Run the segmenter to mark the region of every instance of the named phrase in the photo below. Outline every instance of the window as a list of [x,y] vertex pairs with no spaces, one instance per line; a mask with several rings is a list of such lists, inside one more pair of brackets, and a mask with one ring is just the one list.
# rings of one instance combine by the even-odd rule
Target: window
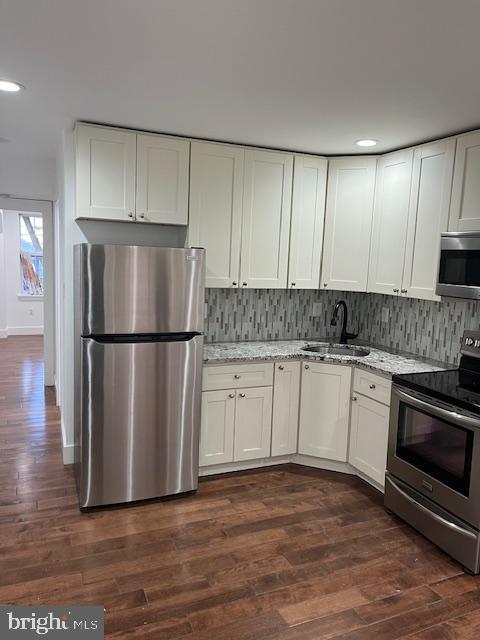
[[41,215],[31,214],[19,214],[20,230],[20,256],[21,278],[21,295],[32,296],[43,296],[43,281],[44,277],[43,260],[43,219]]

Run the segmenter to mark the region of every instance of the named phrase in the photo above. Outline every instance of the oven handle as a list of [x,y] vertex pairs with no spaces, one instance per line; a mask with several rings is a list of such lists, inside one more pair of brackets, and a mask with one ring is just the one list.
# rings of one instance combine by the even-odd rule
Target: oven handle
[[418,398],[399,390],[396,386],[391,390],[399,399],[409,404],[426,412],[462,426],[476,429],[480,429],[480,419],[476,419],[456,412],[444,409],[432,403],[424,401]]
[[435,513],[420,503],[399,487],[399,485],[390,478],[386,478],[393,486],[394,484],[395,489],[402,497],[415,506],[415,507],[440,524],[466,537],[473,539],[477,538],[476,534],[463,528]]

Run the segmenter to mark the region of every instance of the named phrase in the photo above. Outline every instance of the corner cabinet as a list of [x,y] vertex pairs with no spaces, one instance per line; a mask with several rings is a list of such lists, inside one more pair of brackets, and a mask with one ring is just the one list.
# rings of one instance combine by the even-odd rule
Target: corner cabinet
[[413,150],[405,150],[382,156],[378,161],[376,179],[375,199],[368,283],[368,292],[391,294],[398,294],[402,286],[402,278],[404,265],[413,159]]
[[206,287],[239,287],[244,164],[244,148],[208,143],[191,142],[189,245],[203,247],[206,251]]
[[376,167],[376,157],[356,157],[334,158],[329,161],[323,257],[322,263],[321,288],[348,291],[366,291],[374,199]]
[[345,462],[347,458],[347,453],[349,426],[350,396],[352,371],[350,366],[345,366],[326,363],[311,362],[302,364],[301,406],[300,413],[298,453],[331,460]]
[[480,132],[476,132],[457,137],[457,150],[456,154],[449,224],[449,231],[480,231]]
[[241,261],[241,286],[256,288],[286,288],[287,282],[293,165],[293,154],[246,149],[245,154],[245,168],[243,198],[243,211]]
[[176,225],[188,225],[189,140],[150,134],[143,134],[128,130],[79,124],[75,128],[76,182],[76,218]]
[[328,164],[327,159],[319,157],[296,155],[294,159],[294,170],[289,258],[288,283],[288,288],[313,289],[319,289],[325,210],[327,168]]

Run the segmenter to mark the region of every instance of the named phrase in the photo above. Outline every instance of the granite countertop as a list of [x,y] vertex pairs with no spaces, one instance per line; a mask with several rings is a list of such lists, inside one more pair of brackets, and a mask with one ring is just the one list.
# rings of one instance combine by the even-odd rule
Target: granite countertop
[[320,361],[358,366],[362,368],[371,370],[389,377],[395,374],[405,374],[444,370],[453,368],[452,366],[409,354],[390,352],[361,343],[371,350],[368,356],[357,357],[349,355],[326,355],[303,351],[302,347],[315,344],[328,344],[328,342],[300,340],[286,340],[284,341],[264,341],[217,343],[209,343],[204,346],[204,362],[210,364],[218,364],[231,362],[270,361],[291,359]]

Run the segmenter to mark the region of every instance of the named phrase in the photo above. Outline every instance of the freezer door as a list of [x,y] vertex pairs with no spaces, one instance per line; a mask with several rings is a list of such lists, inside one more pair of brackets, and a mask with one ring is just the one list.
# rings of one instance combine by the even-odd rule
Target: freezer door
[[168,342],[106,343],[87,338],[82,339],[82,378],[80,393],[80,477],[79,488],[81,508],[140,500],[195,490],[198,482],[199,431],[200,427],[203,336],[195,336],[190,339]]
[[78,315],[80,320],[79,334],[83,335],[159,333],[184,332],[203,332],[204,314],[204,250],[133,246],[83,244],[75,246],[75,284],[79,301]]

